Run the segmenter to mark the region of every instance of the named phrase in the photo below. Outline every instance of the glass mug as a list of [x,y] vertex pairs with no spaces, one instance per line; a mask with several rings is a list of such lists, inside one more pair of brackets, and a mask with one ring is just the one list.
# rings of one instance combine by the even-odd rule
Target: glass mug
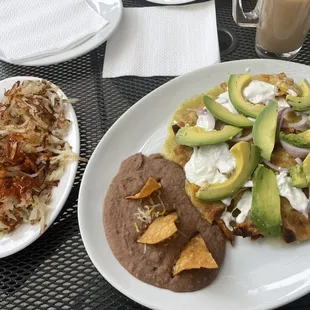
[[245,13],[242,7],[242,0],[233,0],[233,18],[238,25],[244,27],[257,27],[255,49],[259,57],[289,60],[293,59],[300,50],[304,42],[310,28],[310,0],[258,0],[257,4],[253,11]]

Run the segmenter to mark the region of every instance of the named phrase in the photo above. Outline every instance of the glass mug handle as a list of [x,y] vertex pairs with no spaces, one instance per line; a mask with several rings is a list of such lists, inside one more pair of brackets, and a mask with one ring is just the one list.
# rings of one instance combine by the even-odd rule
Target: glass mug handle
[[259,17],[262,5],[263,0],[258,0],[256,6],[253,10],[249,12],[245,12],[243,11],[242,0],[233,0],[232,3],[232,13],[234,20],[239,26],[244,27],[257,27],[259,21]]

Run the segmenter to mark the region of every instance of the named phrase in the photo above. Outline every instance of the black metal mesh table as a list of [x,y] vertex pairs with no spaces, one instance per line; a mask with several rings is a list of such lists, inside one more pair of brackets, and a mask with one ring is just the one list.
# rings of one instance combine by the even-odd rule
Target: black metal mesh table
[[[81,179],[86,164],[80,163],[73,187],[69,197],[61,213],[53,224],[43,236],[26,249],[14,255],[0,260],[0,310],[9,309],[19,310],[54,309],[136,309],[147,309],[127,298],[113,288],[97,271],[88,257],[83,245],[79,231],[77,219],[77,199]],[[28,75],[41,77],[52,81],[61,86],[66,94],[80,99],[75,108],[79,123],[81,143],[81,156],[89,158],[100,139],[117,118],[138,100],[173,77],[153,77],[149,78],[129,77],[124,77],[113,79],[102,79],[101,74],[104,57],[105,43],[97,49],[79,58],[62,64],[45,67],[21,67],[0,62],[0,79],[20,75]],[[235,31],[239,40],[239,45],[233,52],[222,57],[222,61],[250,58],[257,58],[254,49],[255,30],[236,27],[231,16],[231,0],[217,0],[217,16],[219,26],[227,27]],[[310,65],[310,36],[295,61],[305,64]],[[281,309],[310,309],[310,295],[309,295]],[[143,0],[125,0],[124,6],[149,6],[154,5]],[[248,1],[246,5],[252,6],[254,1]]]

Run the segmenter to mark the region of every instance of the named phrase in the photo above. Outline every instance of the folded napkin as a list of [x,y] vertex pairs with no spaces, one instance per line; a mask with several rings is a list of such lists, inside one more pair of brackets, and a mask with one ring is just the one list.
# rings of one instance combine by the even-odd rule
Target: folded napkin
[[122,22],[114,34],[107,42],[103,72],[103,77],[114,77],[127,75],[146,76],[171,76],[180,75],[198,68],[216,63],[220,61],[217,31],[215,8],[214,0],[203,3],[178,6],[136,8],[125,8]]
[[0,33],[0,53],[7,59],[17,62],[38,58],[72,48],[84,41],[105,27],[109,23],[90,6],[86,0],[0,0],[0,18],[1,22]]

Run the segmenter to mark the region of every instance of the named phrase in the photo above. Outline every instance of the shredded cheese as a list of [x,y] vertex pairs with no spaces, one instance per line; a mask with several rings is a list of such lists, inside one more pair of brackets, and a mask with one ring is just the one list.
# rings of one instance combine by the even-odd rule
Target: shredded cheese
[[140,232],[139,228],[136,222],[135,221],[134,225],[137,232],[138,234]]

